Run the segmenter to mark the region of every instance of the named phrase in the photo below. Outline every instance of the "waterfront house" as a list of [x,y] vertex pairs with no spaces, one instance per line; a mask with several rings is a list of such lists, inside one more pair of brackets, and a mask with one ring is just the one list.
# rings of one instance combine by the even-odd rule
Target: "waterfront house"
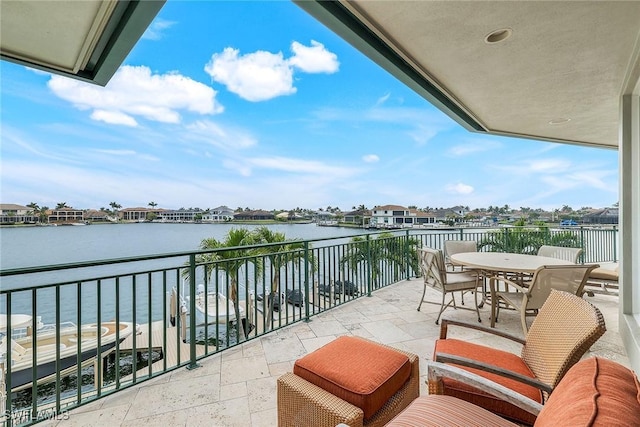
[[369,223],[371,216],[371,211],[367,209],[359,209],[344,214],[343,222],[349,224],[353,224],[358,225],[365,226],[369,225]]
[[57,224],[74,223],[83,223],[85,219],[83,210],[65,207],[65,208],[54,209],[49,212],[48,217],[48,222]]
[[377,228],[401,228],[406,226],[411,227],[415,222],[416,214],[407,208],[399,205],[383,205],[381,206],[377,206],[372,209],[371,220],[370,225]]
[[328,211],[318,210],[320,211],[315,212],[314,217],[315,222],[324,224],[333,223],[337,223],[337,216],[335,213]]
[[136,208],[129,208],[121,209],[118,213],[119,217],[124,221],[136,221],[138,222],[147,220],[149,214],[153,214],[157,217],[161,217],[162,213],[166,210],[157,208],[134,207]]
[[37,215],[33,214],[31,209],[25,206],[14,204],[0,204],[0,224],[32,223],[37,222],[38,218]]
[[84,216],[86,221],[93,222],[106,222],[110,221],[110,217],[108,212],[104,210],[100,210],[100,211],[93,209],[91,209],[86,211]]
[[247,211],[238,212],[234,214],[234,220],[272,220],[275,218],[273,213],[263,210],[249,210]]
[[614,225],[618,224],[619,219],[619,215],[618,208],[607,208],[603,209],[596,210],[588,214],[583,217],[583,224],[597,224],[601,225],[603,224]]
[[204,214],[204,211],[198,208],[192,209],[187,209],[181,208],[177,210],[162,210],[158,215],[161,221],[166,222],[194,222],[197,218],[201,218]]
[[410,213],[414,218],[414,224],[417,225],[426,226],[437,223],[436,216],[433,212],[429,211],[427,212],[419,210],[414,209],[410,209]]
[[210,210],[202,214],[202,222],[223,222],[232,220],[234,217],[234,211],[230,208],[224,205]]

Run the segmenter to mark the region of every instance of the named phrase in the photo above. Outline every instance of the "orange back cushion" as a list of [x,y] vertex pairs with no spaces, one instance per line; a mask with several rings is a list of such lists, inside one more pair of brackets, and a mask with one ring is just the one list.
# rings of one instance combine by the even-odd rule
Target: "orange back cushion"
[[640,385],[638,379],[632,371],[617,363],[606,359],[594,357],[581,361],[572,367],[558,385],[541,411],[535,423],[536,427],[565,425],[578,426],[640,426]]

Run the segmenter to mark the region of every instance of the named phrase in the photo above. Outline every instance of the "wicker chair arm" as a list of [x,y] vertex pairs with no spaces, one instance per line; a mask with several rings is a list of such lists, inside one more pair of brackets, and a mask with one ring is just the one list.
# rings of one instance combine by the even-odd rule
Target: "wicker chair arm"
[[345,401],[317,386],[292,373],[288,373],[281,376],[277,381],[278,421],[278,427],[308,426],[333,427],[341,423],[353,427],[362,427],[364,414],[361,409]]
[[440,339],[447,339],[448,325],[453,325],[472,329],[480,331],[507,339],[518,343],[522,345],[526,344],[526,341],[518,336],[506,333],[498,330],[473,323],[468,323],[450,319],[441,319]]
[[429,383],[439,383],[445,377],[459,381],[481,390],[508,402],[532,414],[537,416],[542,408],[541,404],[499,384],[473,373],[454,366],[432,361],[427,362],[428,379]]
[[553,387],[534,378],[528,377],[518,373],[493,365],[487,364],[483,362],[454,355],[442,353],[438,353],[435,358],[437,362],[452,364],[478,369],[490,373],[498,375],[515,380],[533,387],[537,388],[542,391],[550,394],[553,390]]

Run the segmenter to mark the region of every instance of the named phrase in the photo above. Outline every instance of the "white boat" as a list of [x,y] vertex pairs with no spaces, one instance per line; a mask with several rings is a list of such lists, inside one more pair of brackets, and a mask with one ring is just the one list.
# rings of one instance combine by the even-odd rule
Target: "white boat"
[[[219,292],[210,291],[206,292],[204,285],[198,285],[195,301],[196,311],[196,325],[201,326],[215,324],[225,325],[236,321],[235,303]],[[170,298],[170,322],[175,327],[175,317],[179,314],[184,315],[188,313],[190,298],[186,297],[178,296],[175,288],[173,287]],[[245,309],[241,300],[239,308],[239,313],[242,320],[246,319]],[[178,306],[180,308],[178,313]]]
[[[18,314],[11,316],[11,332],[7,331],[7,314],[0,314],[0,359],[3,363],[4,370],[8,373],[8,366],[4,366],[8,360],[7,348],[9,343],[11,363],[11,389],[15,391],[32,386],[34,362],[33,358],[35,349],[36,359],[36,379],[38,383],[53,379],[58,371],[64,372],[74,368],[78,363],[78,355],[80,351],[80,363],[84,365],[94,360],[98,353],[98,337],[100,337],[100,351],[101,357],[106,356],[120,342],[132,334],[135,329],[132,323],[126,322],[102,322],[99,327],[95,324],[89,324],[78,326],[71,322],[65,322],[58,325],[42,325],[38,318],[35,332],[31,331],[32,319],[29,315]],[[56,329],[59,329],[59,342],[56,341]],[[57,351],[59,347],[59,361]]]

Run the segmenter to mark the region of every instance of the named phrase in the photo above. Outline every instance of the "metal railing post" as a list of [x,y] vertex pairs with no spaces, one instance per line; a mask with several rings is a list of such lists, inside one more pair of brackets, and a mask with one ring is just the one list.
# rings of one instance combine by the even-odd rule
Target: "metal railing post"
[[580,225],[580,240],[579,247],[584,249],[583,250],[583,251],[579,258],[580,263],[584,265],[584,260],[587,256],[586,252],[586,248],[584,244],[585,240],[584,233],[584,227]]
[[311,261],[309,258],[309,242],[304,240],[304,263],[305,261],[304,270],[304,277],[305,293],[304,297],[305,307],[305,315],[304,322],[310,322],[309,309],[309,264]]
[[370,236],[371,235],[367,234],[365,244],[366,244],[367,268],[367,296],[370,297],[371,295],[372,280],[371,275],[371,264],[370,241]]
[[200,366],[197,362],[196,355],[196,291],[196,265],[195,254],[191,254],[189,257],[189,286],[190,290],[189,292],[190,296],[189,303],[190,301],[189,314],[190,318],[189,322],[190,332],[189,342],[190,362],[186,369],[194,369]]
[[511,253],[511,249],[509,239],[509,232],[508,228],[504,228],[503,231],[505,246],[506,250]]
[[613,237],[613,257],[615,262],[618,262],[617,245],[618,230],[617,229],[615,225],[614,225],[612,229]]
[[410,237],[409,230],[406,230],[405,251],[406,272],[406,276],[405,280],[410,280],[411,259],[410,246]]
[[[13,425],[12,405],[12,383],[11,378],[12,374],[11,370],[12,362],[12,351],[6,351],[4,360],[5,366],[4,371],[5,395],[4,410],[7,417],[7,426],[10,427]],[[6,322],[7,332],[12,330],[11,318],[12,310],[12,292],[8,292],[6,295]],[[9,350],[10,346],[6,348]]]

